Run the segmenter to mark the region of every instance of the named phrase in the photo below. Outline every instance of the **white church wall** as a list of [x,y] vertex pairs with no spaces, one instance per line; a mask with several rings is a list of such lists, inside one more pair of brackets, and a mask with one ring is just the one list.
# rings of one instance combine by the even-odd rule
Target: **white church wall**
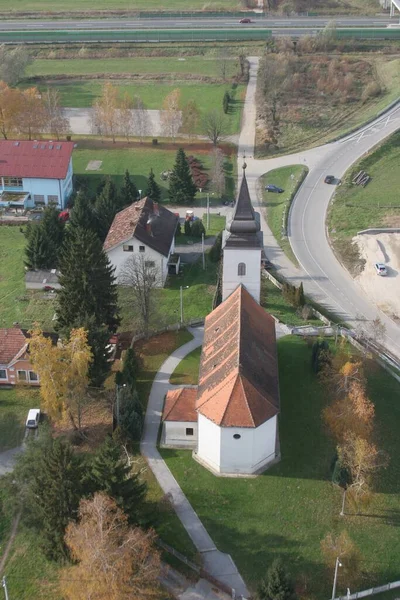
[[210,465],[214,469],[218,471],[220,470],[220,456],[221,434],[221,428],[217,425],[199,413],[198,418],[198,441],[197,454],[200,459]]
[[162,446],[195,448],[197,446],[198,432],[198,426],[197,422],[165,421],[163,422]]
[[[221,450],[220,473],[251,473],[257,470],[275,458],[276,432],[277,420],[276,416],[256,428],[221,428]],[[237,439],[233,436],[241,436]]]
[[[224,248],[223,255],[223,273],[222,300],[225,300],[237,287],[241,282],[258,303],[260,302],[260,296],[261,276],[260,272],[261,266],[261,248],[250,249],[246,248],[244,249]],[[245,275],[238,275],[238,268],[240,263],[245,263]]]

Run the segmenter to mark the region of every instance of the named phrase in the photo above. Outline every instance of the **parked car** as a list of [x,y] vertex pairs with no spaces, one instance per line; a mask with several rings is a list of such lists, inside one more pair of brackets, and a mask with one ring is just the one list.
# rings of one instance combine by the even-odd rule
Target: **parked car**
[[30,409],[27,416],[26,425],[27,428],[31,428],[33,429],[37,428],[40,420],[40,416],[41,412],[40,409]]
[[381,276],[386,276],[387,274],[387,269],[385,265],[381,263],[375,263],[375,265],[374,265],[376,273]]
[[324,180],[325,183],[328,184],[334,184],[335,182],[335,177],[332,175],[327,175]]
[[239,22],[242,24],[247,24],[252,22],[250,18],[242,18]]
[[283,193],[284,191],[284,189],[272,184],[270,184],[264,187],[267,192],[279,193]]

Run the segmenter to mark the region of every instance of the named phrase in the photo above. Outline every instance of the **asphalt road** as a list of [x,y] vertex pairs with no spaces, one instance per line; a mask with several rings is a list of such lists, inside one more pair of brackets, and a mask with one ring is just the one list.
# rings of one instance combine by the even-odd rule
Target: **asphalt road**
[[[174,29],[199,28],[204,29],[237,27],[242,29],[264,27],[268,29],[293,29],[300,28],[311,30],[325,27],[332,19],[323,17],[281,18],[271,19],[255,17],[250,24],[239,24],[239,18],[217,17],[212,18],[208,17],[174,18],[166,19],[156,18],[133,19],[129,18],[79,19],[59,19],[55,20],[35,19],[22,20],[22,19],[0,20],[0,31],[64,30],[74,30],[78,29],[89,30],[132,29]],[[392,19],[385,17],[340,17],[334,20],[338,27],[384,27],[389,24],[398,22],[398,19]]]

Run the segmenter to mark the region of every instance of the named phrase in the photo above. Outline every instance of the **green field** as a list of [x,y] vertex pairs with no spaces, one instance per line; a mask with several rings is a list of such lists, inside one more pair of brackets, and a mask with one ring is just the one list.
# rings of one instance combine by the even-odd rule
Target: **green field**
[[112,4],[107,0],[67,0],[67,2],[61,2],[61,0],[18,0],[11,6],[7,0],[0,0],[0,11],[14,12],[31,11],[60,12],[72,11],[76,12],[121,10],[133,12],[138,10],[147,11],[169,11],[174,10],[178,11],[203,10],[205,6],[212,10],[236,10],[241,8],[239,0],[213,0],[210,2],[203,0],[113,0]]
[[20,387],[17,389],[0,389],[0,452],[15,447],[21,444],[25,433],[25,424],[29,409],[40,407],[40,399],[39,392],[31,388],[24,388]]
[[[284,167],[270,171],[261,178],[263,198],[263,204],[266,209],[267,222],[275,238],[286,254],[296,265],[297,261],[293,253],[287,236],[283,235],[282,226],[284,212],[288,213],[291,202],[306,174],[309,170],[301,165],[294,165],[292,166]],[[265,191],[265,187],[269,184],[273,184],[285,191],[279,194]]]
[[[328,439],[321,420],[321,411],[327,400],[325,391],[310,369],[311,351],[302,339],[287,337],[278,342],[281,402],[280,435],[282,461],[255,479],[217,478],[194,461],[188,451],[162,450],[162,455],[194,508],[220,550],[230,554],[250,587],[254,588],[274,558],[281,555],[287,567],[296,578],[302,597],[313,600],[330,597],[334,564],[327,571],[321,561],[320,542],[328,532],[339,532],[345,528],[361,551],[363,576],[359,589],[397,580],[400,549],[398,534],[400,507],[400,467],[397,459],[400,449],[398,426],[400,417],[399,384],[375,365],[368,366],[370,398],[375,402],[380,446],[387,450],[392,459],[388,468],[381,473],[376,483],[376,493],[365,515],[349,514],[350,508],[346,508],[346,517],[340,517],[341,492],[330,483],[334,446]],[[339,572],[338,593],[345,595],[348,583]]]
[[23,251],[25,244],[24,234],[20,232],[19,227],[13,227],[1,226],[0,231],[0,327],[10,327],[17,321],[22,327],[30,328],[35,320],[44,328],[48,329],[52,327],[52,319],[55,309],[54,300],[45,298],[43,292],[25,290],[23,255]]
[[174,385],[197,385],[198,383],[200,358],[202,349],[201,347],[194,350],[185,357],[178,365],[170,378],[170,383]]
[[[168,201],[168,182],[162,181],[160,175],[163,171],[173,169],[178,143],[174,149],[163,149],[163,143],[156,146],[150,146],[145,144],[127,148],[123,148],[112,145],[102,150],[100,142],[92,148],[87,144],[78,142],[78,147],[73,154],[73,166],[78,185],[84,185],[88,190],[93,195],[103,176],[111,176],[117,186],[121,185],[124,172],[128,169],[133,178],[138,189],[144,194],[147,186],[147,179],[151,169],[155,172],[157,182],[161,188],[162,200]],[[231,157],[226,157],[225,162],[226,188],[229,194],[234,195],[233,164]],[[187,155],[195,155],[203,164],[206,170],[211,167],[211,145],[209,151],[191,151],[189,144],[185,149]],[[98,160],[103,162],[99,171],[85,171],[90,160]],[[206,208],[206,193],[196,194],[196,203]],[[217,204],[218,200],[217,196],[210,195],[212,205]]]
[[[396,133],[391,138],[352,167],[345,176],[343,183],[336,192],[328,214],[328,225],[331,238],[335,248],[348,268],[352,268],[357,255],[351,243],[352,237],[356,235],[358,231],[369,228],[382,226],[391,227],[400,226],[400,202],[399,198],[400,178],[400,133]],[[352,184],[352,179],[361,170],[366,171],[372,179],[365,188]]]
[[299,326],[310,325],[319,326],[323,324],[317,318],[312,318],[308,320],[303,319],[301,315],[297,314],[297,309],[290,304],[283,296],[281,291],[271,282],[265,277],[261,277],[261,299],[260,304],[264,308],[281,322],[290,326]]

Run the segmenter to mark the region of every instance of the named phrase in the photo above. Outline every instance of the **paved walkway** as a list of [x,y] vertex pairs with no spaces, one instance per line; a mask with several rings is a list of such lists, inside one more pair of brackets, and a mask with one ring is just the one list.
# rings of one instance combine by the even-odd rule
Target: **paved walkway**
[[203,328],[189,328],[195,338],[179,348],[169,356],[160,368],[154,380],[151,390],[145,418],[144,429],[141,445],[141,451],[158,481],[165,494],[169,494],[171,501],[178,516],[198,551],[202,555],[204,568],[217,579],[235,589],[237,593],[247,597],[248,593],[246,586],[230,556],[218,551],[213,541],[159,453],[157,449],[157,441],[165,395],[169,390],[181,386],[172,386],[168,380],[178,364],[185,356],[196,348],[202,345],[204,332]]

